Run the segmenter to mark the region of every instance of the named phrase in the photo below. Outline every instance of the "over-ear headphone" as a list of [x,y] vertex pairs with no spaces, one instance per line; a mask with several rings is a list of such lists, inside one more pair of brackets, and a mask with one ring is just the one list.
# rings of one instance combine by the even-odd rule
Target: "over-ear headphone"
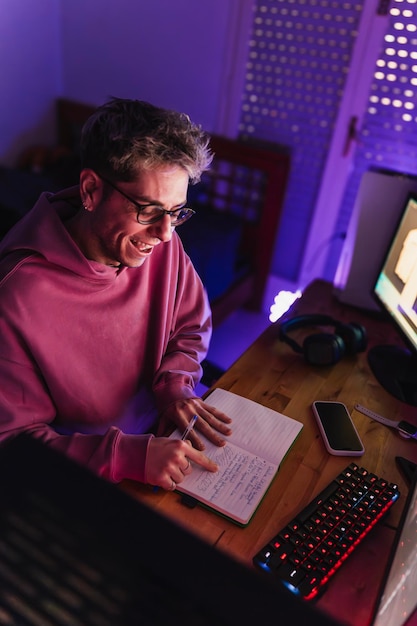
[[[307,362],[313,365],[332,365],[336,363],[345,355],[351,355],[365,350],[367,346],[367,336],[365,328],[359,324],[354,322],[347,324],[338,321],[329,316],[316,314],[298,316],[283,322],[280,327],[279,338],[291,346],[294,351],[304,355]],[[307,336],[304,340],[302,346],[286,333],[307,326],[333,326],[336,333],[318,333]]]

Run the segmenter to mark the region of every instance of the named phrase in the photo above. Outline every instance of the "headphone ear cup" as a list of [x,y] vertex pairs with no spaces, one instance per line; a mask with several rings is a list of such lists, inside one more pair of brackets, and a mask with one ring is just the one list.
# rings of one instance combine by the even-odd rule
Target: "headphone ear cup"
[[365,350],[367,346],[367,334],[365,328],[359,324],[355,323],[345,324],[340,323],[336,326],[335,330],[345,343],[346,353],[352,355]]
[[327,333],[320,333],[312,335],[306,337],[303,343],[304,356],[307,362],[312,365],[333,365],[343,358],[345,351],[345,345],[343,340],[339,335]]

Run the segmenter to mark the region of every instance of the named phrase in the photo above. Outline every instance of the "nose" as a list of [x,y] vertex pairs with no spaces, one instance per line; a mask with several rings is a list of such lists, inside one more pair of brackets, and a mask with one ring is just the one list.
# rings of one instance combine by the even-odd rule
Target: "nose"
[[151,225],[153,235],[158,238],[162,242],[166,242],[170,241],[172,237],[172,233],[174,229],[171,223],[171,219],[169,215],[165,214],[160,220]]

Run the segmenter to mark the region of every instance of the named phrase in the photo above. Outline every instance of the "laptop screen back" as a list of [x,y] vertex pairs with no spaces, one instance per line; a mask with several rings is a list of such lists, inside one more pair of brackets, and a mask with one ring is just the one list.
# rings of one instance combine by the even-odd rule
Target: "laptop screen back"
[[417,474],[415,471],[413,480],[410,486],[408,497],[394,543],[375,616],[372,626],[403,626],[415,612],[417,605]]

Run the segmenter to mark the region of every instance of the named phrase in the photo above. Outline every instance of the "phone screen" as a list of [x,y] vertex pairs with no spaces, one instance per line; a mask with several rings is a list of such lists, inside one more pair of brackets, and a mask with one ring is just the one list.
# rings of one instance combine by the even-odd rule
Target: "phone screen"
[[324,432],[332,449],[349,452],[363,452],[363,445],[359,438],[349,414],[344,404],[337,402],[322,402],[318,401],[313,403],[313,407],[315,410],[316,417],[320,420]]

